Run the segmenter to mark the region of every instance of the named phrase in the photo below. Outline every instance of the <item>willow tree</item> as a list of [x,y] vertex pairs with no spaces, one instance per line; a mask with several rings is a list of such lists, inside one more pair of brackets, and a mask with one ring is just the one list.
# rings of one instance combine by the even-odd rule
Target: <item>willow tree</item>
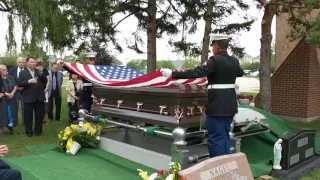
[[[261,33],[260,66],[259,72],[260,80],[260,90],[258,100],[260,108],[266,111],[271,111],[271,86],[270,67],[272,52],[272,38],[271,27],[274,16],[278,14],[285,13],[289,15],[288,21],[291,26],[293,26],[293,29],[289,35],[292,40],[300,38],[306,36],[312,27],[317,28],[317,24],[315,22],[313,25],[309,23],[310,20],[306,19],[306,14],[310,14],[313,9],[320,6],[320,2],[317,0],[298,0],[294,1],[280,0],[272,0],[268,1],[264,0],[257,0],[259,6],[264,8],[264,14],[262,18],[261,29]],[[319,35],[319,31],[314,34],[311,33],[309,37],[311,40]]]
[[[65,38],[71,31],[68,20],[63,14],[58,5],[56,1],[32,0],[0,0],[0,11],[7,14],[8,22],[8,33],[6,36],[7,43],[7,47],[8,51],[13,50],[17,47],[15,38],[15,32],[17,29],[22,30],[22,35],[21,39],[22,47],[23,48],[27,46],[29,53],[37,50],[39,46],[42,47],[42,42],[46,41],[50,41],[55,48],[59,49],[63,47],[69,43]],[[27,37],[27,32],[31,35],[29,39]]]
[[[116,44],[114,37],[115,32],[110,24],[111,14],[109,10],[111,10],[111,2],[108,0],[101,0],[93,1],[79,0],[75,1],[71,0],[59,0],[55,1],[41,0],[0,0],[0,12],[6,13],[8,20],[7,46],[9,51],[16,48],[15,33],[17,29],[22,30],[22,36],[21,40],[23,49],[27,50],[30,54],[34,53],[39,47],[43,47],[44,42],[46,42],[52,46],[54,50],[59,51],[65,48],[74,48],[83,47],[82,45],[90,36],[97,37],[102,41],[112,41]],[[27,38],[29,34],[30,33],[30,38]]]

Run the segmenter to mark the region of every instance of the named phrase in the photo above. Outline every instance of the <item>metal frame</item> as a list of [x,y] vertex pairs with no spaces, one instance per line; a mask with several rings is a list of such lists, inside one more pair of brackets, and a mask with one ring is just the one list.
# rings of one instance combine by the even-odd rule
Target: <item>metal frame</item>
[[[121,142],[106,138],[102,138],[100,145],[102,149],[123,157],[138,163],[140,163],[156,169],[162,169],[165,164],[166,168],[169,160],[174,161],[178,161],[180,164],[182,169],[186,169],[192,164],[205,159],[210,158],[208,153],[199,155],[195,154],[191,155],[188,149],[187,144],[186,138],[191,137],[203,136],[204,138],[207,133],[207,130],[203,129],[197,131],[187,132],[184,128],[178,127],[171,132],[172,133],[160,130],[155,130],[154,133],[157,137],[159,137],[173,140],[171,147],[171,157],[157,152],[148,150],[131,145]],[[270,131],[268,124],[258,122],[264,127],[262,129],[252,130],[246,132],[234,133],[230,132],[233,147],[230,148],[231,152],[237,153],[240,152],[241,142],[242,137],[250,136],[263,133]],[[144,133],[145,139],[147,135],[146,133],[148,128],[137,125],[133,125],[116,121],[109,118],[104,118],[100,117],[99,121],[111,124],[109,127],[120,127],[125,128],[128,130],[133,130]],[[79,115],[79,120],[95,121],[94,115],[90,114],[87,112],[80,112]],[[148,159],[142,158],[148,155]],[[233,130],[233,126],[231,129]],[[141,156],[141,152],[143,155]]]

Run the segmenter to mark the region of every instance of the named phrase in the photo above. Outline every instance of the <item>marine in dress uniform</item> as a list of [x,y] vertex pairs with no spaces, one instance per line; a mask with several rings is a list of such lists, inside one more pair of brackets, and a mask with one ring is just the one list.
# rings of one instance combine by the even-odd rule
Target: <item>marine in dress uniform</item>
[[[82,80],[83,82],[83,90],[81,94],[81,98],[80,99],[82,104],[82,108],[88,110],[86,111],[90,112],[91,106],[93,102],[92,94],[92,90],[91,89],[93,85],[93,83],[83,78]],[[85,58],[86,64],[90,64],[94,65],[95,64],[96,56],[97,53],[95,52],[90,52],[85,54]]]
[[244,74],[238,59],[229,55],[227,51],[229,44],[229,36],[225,35],[211,35],[211,45],[214,55],[213,57],[212,55],[204,66],[199,66],[193,69],[182,72],[175,71],[173,72],[169,69],[161,69],[163,76],[170,77],[170,76],[174,79],[180,79],[199,78],[207,76],[208,84],[207,88],[208,90],[208,102],[206,106],[206,126],[208,133],[208,139],[207,141],[210,157],[214,157],[223,155],[230,154],[230,138],[229,134],[234,115],[238,113],[238,107],[236,97],[235,82],[237,77],[241,77]]

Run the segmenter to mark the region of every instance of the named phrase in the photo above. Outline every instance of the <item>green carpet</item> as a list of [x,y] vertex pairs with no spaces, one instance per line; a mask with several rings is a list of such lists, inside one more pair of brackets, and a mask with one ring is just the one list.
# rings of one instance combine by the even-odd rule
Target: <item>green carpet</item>
[[[271,160],[273,160],[273,148],[274,144],[277,140],[277,137],[276,137],[270,133],[263,133],[263,134],[252,136],[246,137],[241,140],[241,151],[245,153],[247,157],[250,164],[251,170],[254,176],[255,177],[266,174],[270,173],[272,169],[272,165],[270,163]],[[266,122],[270,125],[270,129],[276,133],[277,135],[281,135],[288,131],[292,130],[294,127],[289,124],[277,116],[254,107],[250,106],[242,106],[240,107],[252,109],[262,114],[267,118]],[[316,143],[316,154],[320,156],[320,143]],[[320,142],[320,134],[317,132],[317,141],[315,142]],[[255,128],[257,127],[252,127]]]
[[[130,180],[141,180],[136,169],[142,169],[150,174],[156,171],[156,170],[128,160],[105,151],[97,148],[96,149],[84,148],[80,149],[76,156],[68,156],[64,153],[55,150],[55,145],[40,145],[36,146],[27,146],[27,149],[35,155],[15,158],[3,159],[15,169],[21,170],[24,180],[50,180],[57,179],[62,180],[67,179],[80,180],[84,179],[88,180],[99,179],[103,179],[122,180],[130,178]],[[270,173],[272,169],[272,164],[269,163],[273,158],[273,146],[277,139],[275,136],[270,133],[263,133],[263,134],[242,138],[241,145],[241,151],[245,153],[248,159],[254,177]],[[271,114],[259,109],[249,106],[240,106],[242,107],[252,109],[262,114],[267,118],[267,122],[275,133],[280,135],[294,128],[277,116]],[[317,143],[316,154],[320,156],[320,143]],[[320,142],[320,134],[317,133],[317,142]]]
[[67,180],[71,179],[74,180],[87,179],[85,180],[102,179],[123,180],[129,177],[133,180],[140,180],[137,169],[142,169],[150,174],[156,171],[155,170],[140,164],[128,160],[97,148],[96,149],[84,148],[80,149],[76,156],[67,156],[64,152],[59,152],[54,149],[55,145],[41,145],[37,146],[28,146],[26,148],[36,155],[13,158],[6,159],[6,162],[22,172],[24,180],[53,180],[51,179]]

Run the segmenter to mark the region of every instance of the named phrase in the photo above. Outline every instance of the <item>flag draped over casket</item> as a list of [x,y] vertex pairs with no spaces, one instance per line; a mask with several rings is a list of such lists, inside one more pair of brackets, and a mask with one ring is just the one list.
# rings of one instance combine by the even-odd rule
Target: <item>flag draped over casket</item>
[[177,86],[187,88],[202,90],[207,83],[207,78],[185,79],[175,79],[164,77],[159,70],[155,72],[146,74],[142,72],[138,71],[127,66],[117,66],[95,65],[91,65],[76,63],[66,62],[60,61],[64,68],[77,74],[82,78],[89,80],[93,83],[108,87],[119,87],[123,88],[128,87],[162,87]]

